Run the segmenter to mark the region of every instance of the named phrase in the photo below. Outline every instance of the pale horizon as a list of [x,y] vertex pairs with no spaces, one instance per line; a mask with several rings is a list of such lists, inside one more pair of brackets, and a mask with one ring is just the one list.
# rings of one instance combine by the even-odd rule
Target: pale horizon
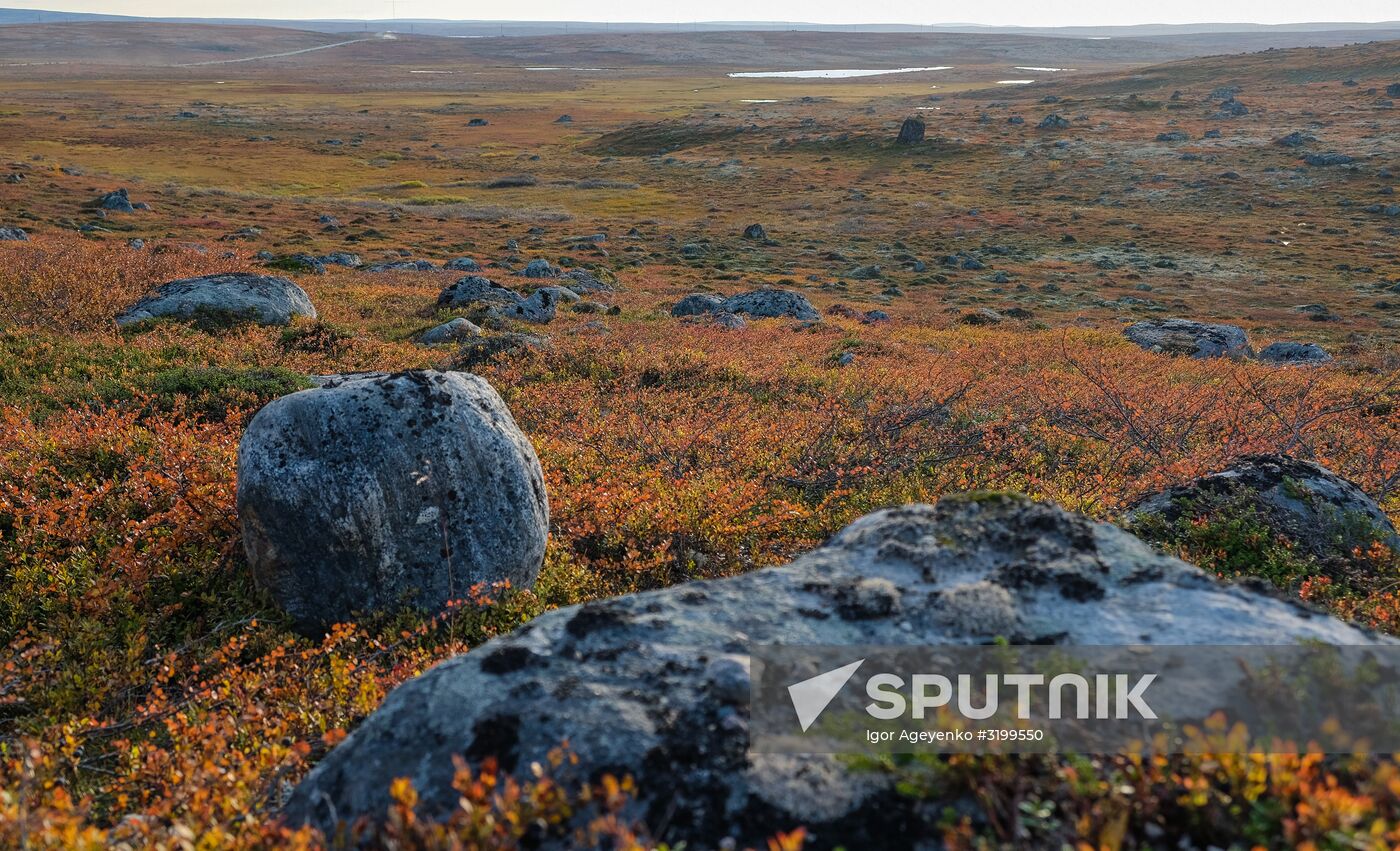
[[612,0],[603,12],[580,18],[577,4],[560,0],[488,0],[468,5],[438,0],[306,0],[291,6],[278,0],[247,0],[235,4],[217,0],[115,0],[56,2],[0,2],[5,9],[142,17],[295,20],[431,20],[461,22],[568,22],[589,23],[819,25],[1006,27],[1044,28],[1137,26],[1222,25],[1376,24],[1396,20],[1400,15],[1391,0],[1358,0],[1328,20],[1317,20],[1315,4],[1292,0],[1249,0],[1224,4],[1202,0],[1185,0],[1172,6],[1171,14],[1162,14],[1162,8],[1133,6],[1099,0],[1083,3],[994,0],[981,4],[978,20],[970,21],[936,15],[938,6],[907,0],[884,3],[879,14],[835,0],[761,0],[715,0],[704,5],[705,15],[696,15],[696,6],[676,0]]

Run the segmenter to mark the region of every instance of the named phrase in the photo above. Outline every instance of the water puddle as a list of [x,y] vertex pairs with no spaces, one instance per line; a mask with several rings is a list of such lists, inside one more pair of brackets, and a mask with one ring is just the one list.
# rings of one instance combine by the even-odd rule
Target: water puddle
[[561,71],[590,72],[594,72],[608,70],[601,68],[565,67],[553,66],[537,66],[535,67],[526,67],[524,70],[536,72]]
[[779,101],[775,99],[741,99],[739,103],[758,104],[778,103]]
[[929,67],[913,67],[893,69],[836,69],[784,71],[735,72],[726,75],[731,78],[791,78],[814,79],[838,79],[932,71],[950,70],[953,66],[933,66]]
[[1001,80],[997,81],[997,85],[1026,85],[1034,83],[1035,79],[1017,79],[1015,80]]
[[1072,71],[1077,70],[1072,68],[1044,67],[1029,66],[1014,66],[1014,70],[1041,72],[1053,72]]

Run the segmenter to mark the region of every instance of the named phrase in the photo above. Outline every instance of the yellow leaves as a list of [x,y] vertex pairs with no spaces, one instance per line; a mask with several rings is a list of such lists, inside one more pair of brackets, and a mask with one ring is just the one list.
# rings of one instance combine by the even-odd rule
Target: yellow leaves
[[389,791],[390,797],[397,804],[409,808],[416,807],[418,796],[410,779],[405,777],[395,778],[391,783]]

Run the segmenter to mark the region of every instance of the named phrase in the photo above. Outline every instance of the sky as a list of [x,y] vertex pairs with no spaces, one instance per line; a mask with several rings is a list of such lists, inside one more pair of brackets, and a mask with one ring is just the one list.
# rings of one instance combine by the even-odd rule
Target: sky
[[1125,2],[1121,0],[981,0],[975,4],[902,0],[862,3],[840,0],[600,0],[585,4],[575,0],[331,0],[51,0],[0,0],[0,7],[145,16],[301,19],[322,18],[351,19],[434,18],[462,20],[511,20],[669,22],[718,21],[798,21],[820,23],[972,23],[1003,26],[1064,26],[1225,22],[1282,23],[1329,21],[1378,21],[1400,19],[1400,4],[1393,0],[1351,0],[1319,6],[1314,0],[1175,0],[1169,3]]

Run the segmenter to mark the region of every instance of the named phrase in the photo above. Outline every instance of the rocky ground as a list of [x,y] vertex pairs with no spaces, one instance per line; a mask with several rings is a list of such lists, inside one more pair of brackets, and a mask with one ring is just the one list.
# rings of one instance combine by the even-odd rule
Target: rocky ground
[[868,36],[846,42],[839,66],[951,68],[847,79],[727,77],[729,73],[826,67],[821,36],[718,34],[681,49],[670,35],[495,41],[474,50],[462,40],[252,33],[222,60],[182,35],[88,30],[69,50],[0,66],[0,459],[0,623],[8,653],[0,688],[0,838],[61,846],[318,847],[336,838],[394,847],[878,845],[893,822],[928,847],[1386,847],[1400,841],[1392,760],[984,757],[855,765],[750,758],[744,751],[747,640],[1104,643],[1384,642],[1400,627],[1394,518],[1400,517],[1399,47],[1395,41],[1181,60],[1168,48],[1005,36]]

